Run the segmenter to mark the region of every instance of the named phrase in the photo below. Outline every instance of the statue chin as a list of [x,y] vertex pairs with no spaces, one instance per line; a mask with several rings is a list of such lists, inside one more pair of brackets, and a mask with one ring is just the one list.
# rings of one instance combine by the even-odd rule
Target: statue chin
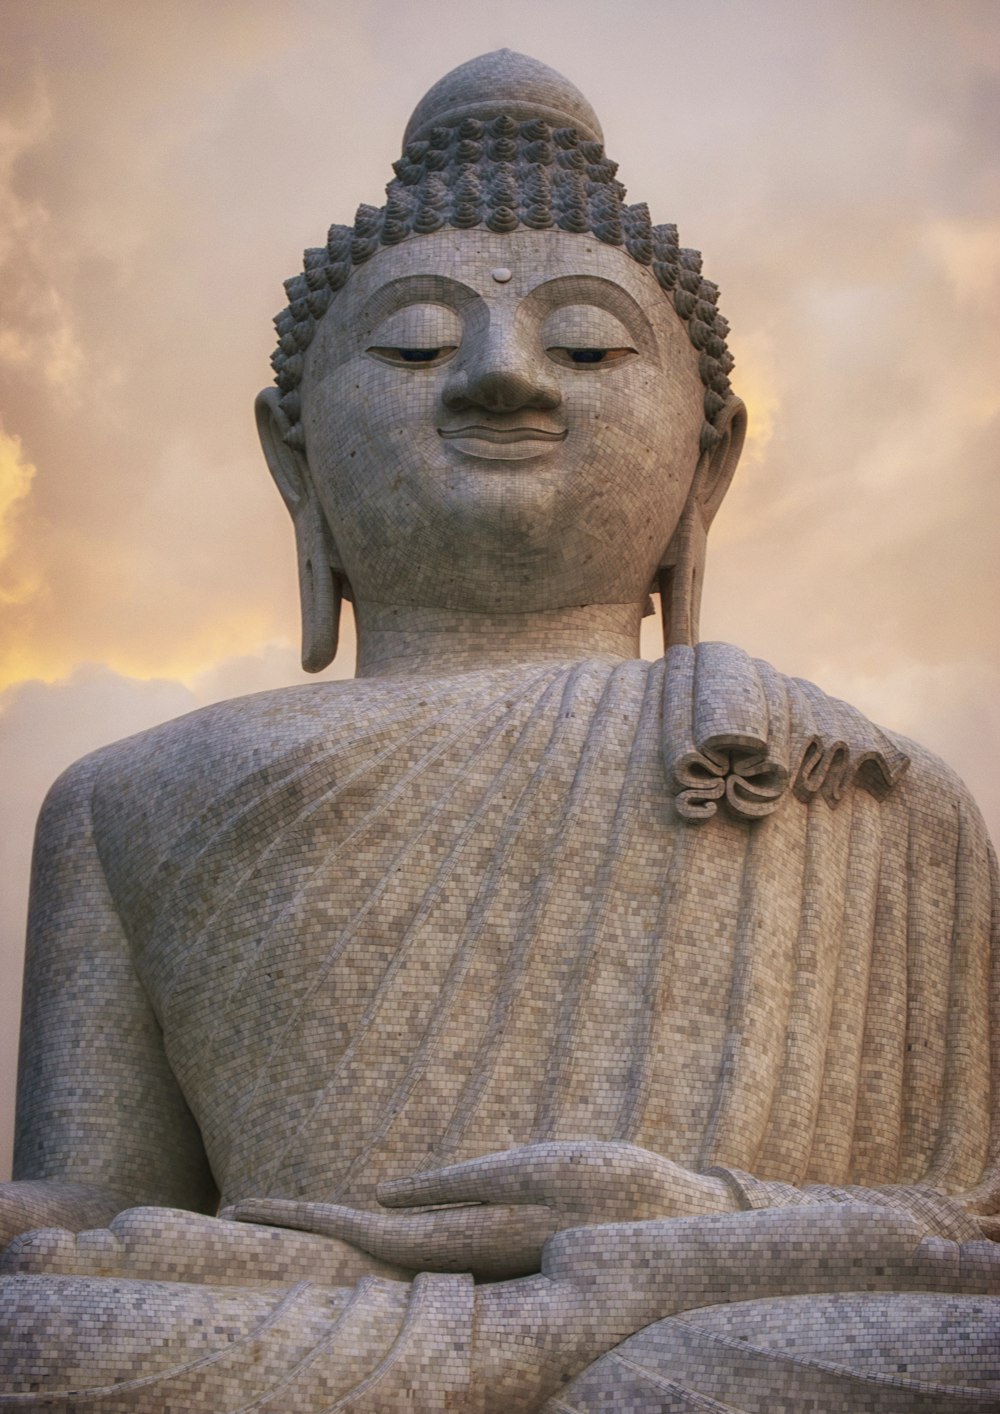
[[[307,256],[278,320],[277,385],[257,399],[262,447],[296,529],[308,668],[330,661],[348,587],[360,630],[359,676],[222,703],[94,753],[59,778],[39,818],[26,978],[15,1181],[0,1188],[0,1410],[414,1410],[573,1413],[637,1409],[962,1411],[1000,1406],[1000,1179],[995,1070],[997,869],[970,796],[943,763],[816,688],[725,644],[697,642],[707,532],[738,461],[746,415],[729,383],[728,329],[698,255],[623,196],[591,106],[562,76],[505,49],[447,74],[416,107],[383,209],[366,207]],[[654,578],[663,599],[664,658],[637,658],[638,625]]]

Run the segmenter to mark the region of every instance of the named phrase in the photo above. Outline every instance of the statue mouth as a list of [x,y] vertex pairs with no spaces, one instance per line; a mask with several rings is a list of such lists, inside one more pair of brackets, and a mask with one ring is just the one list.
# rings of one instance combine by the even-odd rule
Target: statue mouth
[[450,429],[438,428],[440,437],[448,440],[461,439],[469,439],[502,445],[507,445],[525,442],[560,442],[566,438],[566,430],[554,431],[532,426],[519,426],[511,428],[501,428],[480,424],[472,424],[459,428]]
[[565,440],[568,431],[523,424],[501,426],[485,424],[468,424],[461,427],[438,428],[439,437],[453,444],[458,455],[471,461],[490,462],[525,462],[538,459],[550,453]]

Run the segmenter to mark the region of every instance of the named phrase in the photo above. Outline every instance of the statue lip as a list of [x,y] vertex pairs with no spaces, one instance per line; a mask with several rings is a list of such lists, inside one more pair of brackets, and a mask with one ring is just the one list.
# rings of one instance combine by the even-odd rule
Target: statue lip
[[559,442],[565,439],[568,430],[551,430],[533,426],[521,426],[502,428],[481,424],[471,424],[458,428],[438,428],[439,436],[445,439],[471,439],[500,444],[510,444],[528,441]]

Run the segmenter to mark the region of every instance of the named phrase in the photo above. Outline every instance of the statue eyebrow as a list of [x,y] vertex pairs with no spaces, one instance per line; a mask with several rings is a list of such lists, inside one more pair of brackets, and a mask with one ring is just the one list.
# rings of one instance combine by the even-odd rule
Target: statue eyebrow
[[640,351],[647,356],[655,356],[658,348],[656,332],[648,316],[634,296],[616,282],[598,274],[580,272],[569,275],[558,275],[538,284],[525,295],[525,302],[532,301],[540,305],[543,319],[573,305],[596,308],[605,312],[621,323],[633,342],[641,346]]
[[439,272],[417,272],[392,279],[373,292],[365,302],[360,314],[360,322],[368,328],[373,328],[390,314],[399,309],[418,304],[436,304],[461,314],[473,304],[481,301],[481,296],[467,285]]

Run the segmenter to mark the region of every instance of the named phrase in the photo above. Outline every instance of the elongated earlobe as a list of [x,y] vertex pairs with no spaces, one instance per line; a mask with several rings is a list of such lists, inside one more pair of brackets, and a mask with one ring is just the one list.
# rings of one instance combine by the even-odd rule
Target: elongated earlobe
[[302,666],[308,672],[319,672],[333,661],[337,649],[344,581],[331,531],[314,490],[307,458],[284,440],[290,424],[280,404],[278,390],[269,387],[259,394],[255,407],[259,435],[267,463],[293,521],[296,541],[302,624]]
[[691,498],[685,508],[666,555],[657,572],[657,586],[660,597],[664,650],[675,644],[695,645],[699,640],[700,609],[707,548],[707,531],[695,499]]
[[294,518],[297,549],[302,627],[301,659],[303,668],[309,672],[319,672],[333,661],[337,650],[343,590],[342,577],[333,567],[328,533],[325,521],[313,497],[302,515]]
[[700,609],[707,553],[707,533],[732,480],[744,443],[747,419],[745,407],[740,399],[732,395],[715,424],[718,435],[716,443],[700,456],[686,504],[674,534],[657,570],[656,585],[660,595],[664,650],[675,644],[695,645],[699,640]]

